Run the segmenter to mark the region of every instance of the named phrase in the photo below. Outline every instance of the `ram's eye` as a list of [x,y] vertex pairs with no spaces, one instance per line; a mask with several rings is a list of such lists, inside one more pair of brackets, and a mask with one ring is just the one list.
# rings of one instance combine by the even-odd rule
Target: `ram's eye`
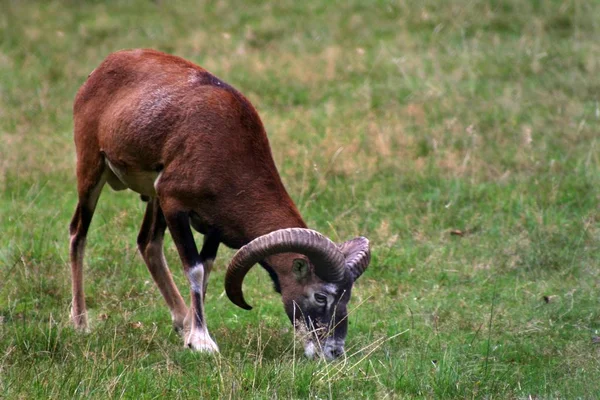
[[327,304],[327,296],[324,295],[320,293],[315,293],[314,297],[315,297],[316,302],[320,304]]

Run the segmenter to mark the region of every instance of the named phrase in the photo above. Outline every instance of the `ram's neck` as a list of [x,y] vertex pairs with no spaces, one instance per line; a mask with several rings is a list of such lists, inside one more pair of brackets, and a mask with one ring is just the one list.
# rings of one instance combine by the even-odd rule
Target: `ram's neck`
[[[253,223],[244,225],[247,229],[242,245],[247,243],[258,237],[262,236],[279,229],[292,228],[308,228],[300,214],[296,206],[281,183],[280,189],[272,192],[268,196],[264,191],[260,197],[254,200],[253,214],[252,219]],[[268,273],[273,283],[274,290],[281,294],[281,282],[286,280],[286,270],[289,265],[290,269],[294,258],[300,257],[300,255],[288,254],[280,254],[266,258],[259,263]]]
[[283,187],[279,190],[258,189],[255,185],[252,189],[248,189],[238,196],[224,196],[209,206],[210,212],[203,213],[207,221],[207,228],[217,230],[220,234],[221,240],[226,246],[236,249],[261,236],[279,229],[290,228],[303,228],[307,227],[297,208]]
[[245,239],[250,241],[258,237],[279,229],[292,228],[306,228],[307,226],[300,214],[297,208],[285,191],[284,193],[269,200],[263,200],[262,204],[257,205],[255,209],[257,212],[254,216],[254,223],[248,225],[248,230]]

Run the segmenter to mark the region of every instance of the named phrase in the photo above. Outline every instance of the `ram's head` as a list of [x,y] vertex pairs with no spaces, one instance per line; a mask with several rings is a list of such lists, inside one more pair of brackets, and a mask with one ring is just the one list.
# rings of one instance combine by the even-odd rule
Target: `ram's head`
[[290,228],[275,231],[254,240],[239,250],[232,260],[228,268],[226,280],[226,292],[232,302],[242,308],[251,309],[244,299],[242,288],[243,279],[252,266],[260,262],[275,272],[276,287],[281,293],[285,310],[296,330],[303,337],[306,355],[311,358],[321,355],[328,359],[334,359],[344,354],[344,345],[347,332],[347,304],[350,298],[353,284],[368,266],[370,259],[369,241],[362,236],[338,245],[316,231],[302,228]]

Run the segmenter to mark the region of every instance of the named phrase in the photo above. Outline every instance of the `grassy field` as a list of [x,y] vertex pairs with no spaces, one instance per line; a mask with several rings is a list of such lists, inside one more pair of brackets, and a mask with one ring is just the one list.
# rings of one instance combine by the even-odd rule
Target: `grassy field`
[[[312,1],[242,2],[142,1],[100,2],[0,0],[0,398],[322,398],[598,398],[600,391],[600,269],[600,3],[591,1],[456,0],[452,1]],[[263,118],[282,178],[309,226],[341,241],[360,234],[370,238],[373,248],[372,264],[353,290],[346,359],[332,363],[306,361],[266,273],[255,267],[244,285],[253,311],[237,309],[224,294],[224,271],[233,251],[221,249],[208,290],[207,319],[222,354],[210,356],[188,352],[171,326],[170,315],[134,244],[145,207],[136,194],[105,189],[91,228],[86,257],[86,293],[92,328],[89,334],[77,334],[70,325],[70,272],[68,264],[68,225],[76,203],[71,111],[73,96],[93,68],[111,51],[134,47],[152,47],[195,61],[248,95]],[[179,260],[169,237],[166,254],[180,288],[185,288]]]

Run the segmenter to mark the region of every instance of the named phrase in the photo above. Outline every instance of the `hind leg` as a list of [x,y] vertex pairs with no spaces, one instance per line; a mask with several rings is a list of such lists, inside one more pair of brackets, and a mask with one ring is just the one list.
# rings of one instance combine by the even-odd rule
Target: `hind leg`
[[72,278],[72,305],[71,316],[73,323],[77,329],[86,330],[88,326],[83,286],[83,260],[87,234],[96,206],[99,197],[107,178],[103,161],[100,153],[92,154],[87,157],[83,154],[78,154],[77,174],[78,190],[78,203],[70,225],[70,258]]
[[139,250],[153,278],[168,306],[170,310],[174,327],[179,331],[183,331],[184,325],[184,320],[188,311],[184,301],[174,282],[164,256],[163,245],[164,233],[167,227],[164,215],[156,198],[151,198],[148,202],[141,229],[137,240]]

